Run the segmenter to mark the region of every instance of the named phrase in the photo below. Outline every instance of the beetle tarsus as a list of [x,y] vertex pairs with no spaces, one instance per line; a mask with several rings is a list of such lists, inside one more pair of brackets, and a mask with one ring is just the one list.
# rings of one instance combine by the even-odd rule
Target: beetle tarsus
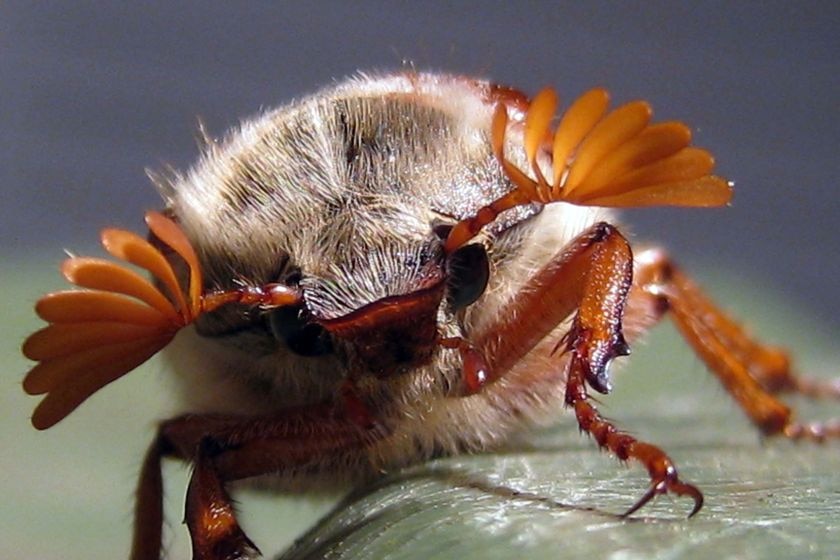
[[584,360],[575,354],[570,361],[566,390],[566,401],[569,406],[573,407],[581,430],[590,434],[601,448],[607,449],[623,461],[634,459],[645,466],[651,478],[651,485],[635,504],[623,514],[623,518],[632,515],[657,495],[669,493],[693,498],[694,506],[688,517],[694,516],[703,506],[703,495],[695,486],[681,481],[672,460],[658,447],[638,440],[632,436],[617,429],[615,425],[605,420],[590,402],[585,387]]
[[784,429],[782,433],[785,437],[795,441],[808,440],[818,443],[824,443],[829,439],[833,439],[840,438],[840,419],[832,419],[824,422],[796,423],[796,422],[788,424]]

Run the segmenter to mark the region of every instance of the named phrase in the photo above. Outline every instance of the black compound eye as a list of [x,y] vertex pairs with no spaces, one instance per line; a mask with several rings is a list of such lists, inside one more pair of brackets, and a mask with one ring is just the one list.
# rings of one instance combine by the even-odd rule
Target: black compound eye
[[460,248],[450,255],[447,261],[447,282],[448,292],[447,299],[454,310],[460,310],[475,302],[485,291],[489,278],[489,260],[484,246],[480,244],[471,244]]
[[441,241],[445,241],[450,233],[454,226],[452,224],[440,221],[432,222],[432,231],[437,237]]
[[283,307],[269,311],[266,319],[273,335],[276,339],[284,342],[290,350],[299,355],[310,357],[326,355],[333,351],[332,341],[329,335],[321,326],[304,320],[301,307]]

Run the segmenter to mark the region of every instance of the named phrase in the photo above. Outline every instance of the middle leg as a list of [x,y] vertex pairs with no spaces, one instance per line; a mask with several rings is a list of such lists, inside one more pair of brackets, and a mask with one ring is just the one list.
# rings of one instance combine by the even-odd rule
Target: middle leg
[[668,314],[683,337],[751,420],[766,436],[780,435],[793,439],[810,439],[820,441],[830,437],[840,437],[840,422],[834,420],[823,423],[799,423],[794,420],[793,411],[776,397],[781,393],[798,393],[813,398],[840,398],[840,380],[815,380],[797,374],[793,369],[787,354],[783,349],[758,342],[708,298],[696,284],[677,267],[662,250],[651,249],[641,253],[636,260],[635,282],[628,301],[625,322],[632,329],[645,329]]

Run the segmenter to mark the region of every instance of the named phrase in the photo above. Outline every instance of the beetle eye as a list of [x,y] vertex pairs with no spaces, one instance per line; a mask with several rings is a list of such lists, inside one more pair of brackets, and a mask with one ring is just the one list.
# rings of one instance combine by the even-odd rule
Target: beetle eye
[[310,357],[326,355],[333,351],[332,341],[327,332],[319,325],[303,320],[301,307],[282,307],[268,312],[266,319],[273,335],[276,339],[285,343],[290,350],[299,355]]
[[487,254],[483,244],[471,244],[460,248],[450,255],[447,261],[448,276],[447,281],[448,292],[447,299],[454,310],[460,310],[475,302],[483,293],[487,285],[489,277],[489,263]]
[[437,237],[440,241],[445,242],[447,238],[453,227],[454,226],[450,223],[435,220],[432,224],[432,231]]

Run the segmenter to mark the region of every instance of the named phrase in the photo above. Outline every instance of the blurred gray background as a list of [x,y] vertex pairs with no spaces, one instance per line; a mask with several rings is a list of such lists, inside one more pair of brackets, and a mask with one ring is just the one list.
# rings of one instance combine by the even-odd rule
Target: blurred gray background
[[360,69],[395,69],[408,60],[420,68],[482,76],[532,92],[545,85],[555,85],[566,100],[596,84],[608,87],[618,101],[641,97],[651,100],[659,118],[682,118],[695,128],[696,142],[717,154],[719,172],[737,182],[733,207],[708,211],[659,209],[628,212],[626,219],[639,239],[661,241],[695,272],[709,263],[750,277],[801,301],[821,319],[840,326],[840,298],[834,294],[840,274],[838,148],[840,137],[840,3],[757,3],[707,2],[692,3],[418,2],[142,2],[3,2],[0,6],[0,193],[0,237],[4,253],[40,254],[60,260],[62,247],[80,250],[94,244],[97,230],[108,223],[139,230],[143,211],[160,203],[144,174],[144,167],[189,166],[196,154],[193,136],[198,115],[217,136],[239,119],[308,92]]

